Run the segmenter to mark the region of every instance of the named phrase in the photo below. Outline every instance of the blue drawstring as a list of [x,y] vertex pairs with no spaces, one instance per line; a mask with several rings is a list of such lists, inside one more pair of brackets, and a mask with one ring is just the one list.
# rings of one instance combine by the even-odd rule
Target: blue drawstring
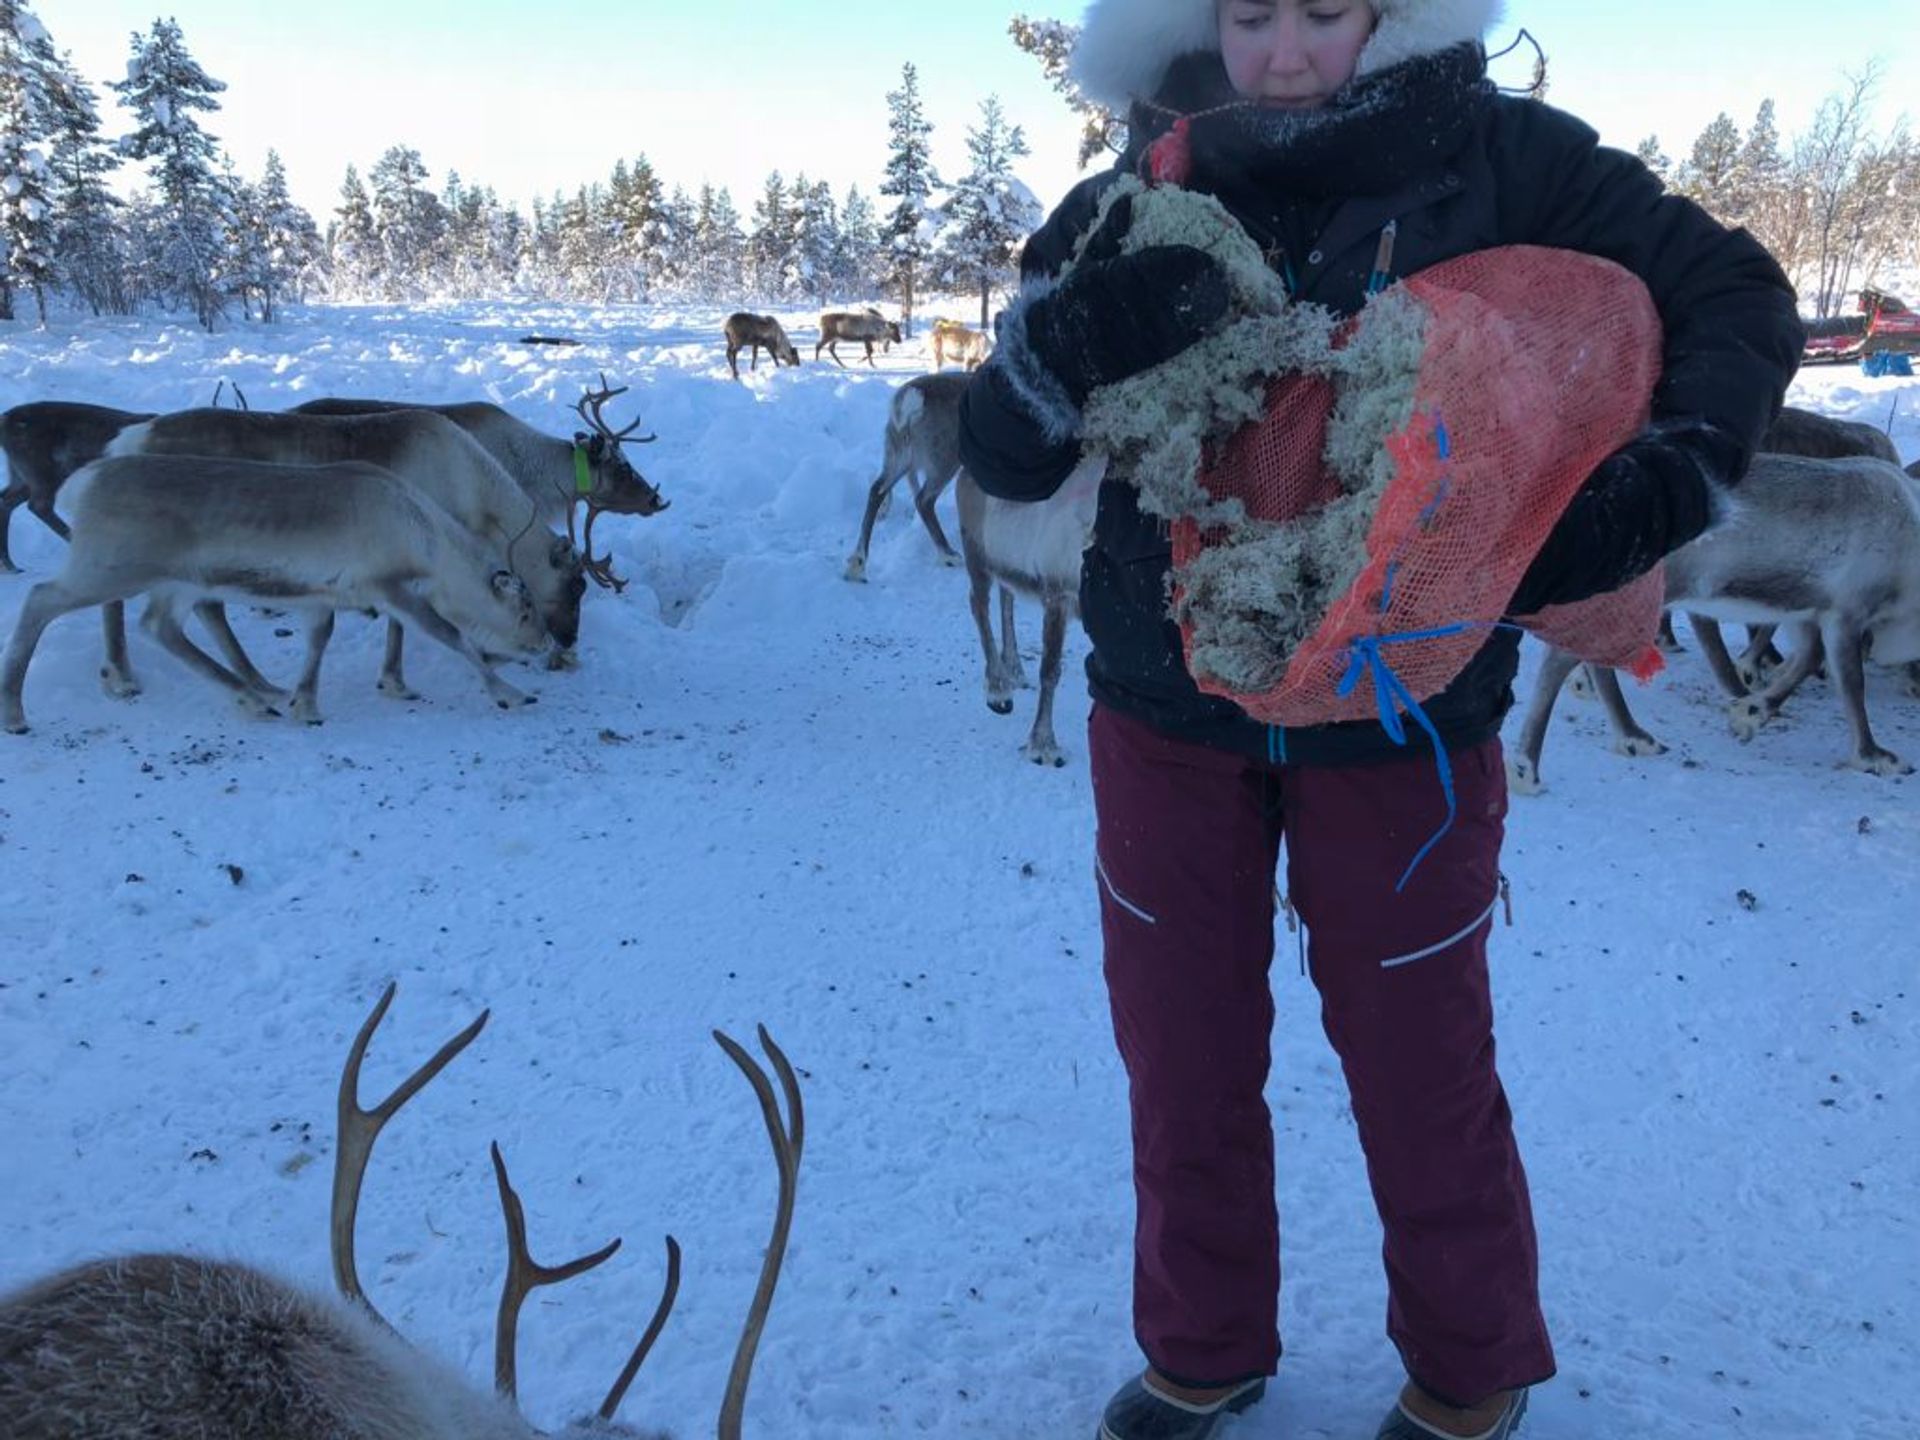
[[1284,727],[1277,725],[1268,725],[1268,759],[1270,764],[1277,766],[1287,764],[1287,747]]

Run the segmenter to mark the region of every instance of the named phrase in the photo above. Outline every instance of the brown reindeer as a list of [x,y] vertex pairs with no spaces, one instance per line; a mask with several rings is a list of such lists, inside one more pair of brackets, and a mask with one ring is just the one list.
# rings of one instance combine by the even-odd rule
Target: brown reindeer
[[54,509],[54,497],[68,477],[103,454],[108,444],[126,427],[155,417],[150,413],[128,412],[96,405],[58,401],[29,402],[0,413],[0,448],[7,460],[8,484],[0,494],[0,572],[18,573],[7,544],[12,512],[23,504],[54,533],[68,540],[69,530]]
[[956,361],[969,371],[974,370],[987,359],[990,349],[990,337],[983,331],[974,331],[956,321],[942,318],[935,321],[932,328],[932,352],[936,371],[942,368],[949,359]]
[[[395,1113],[476,1038],[489,1016],[484,1012],[371,1111],[359,1105],[359,1077],[366,1050],[394,995],[390,984],[353,1042],[340,1083],[330,1245],[339,1300],[320,1297],[247,1265],[180,1254],[146,1254],[84,1263],[0,1299],[0,1411],[8,1440],[358,1440],[536,1440],[541,1435],[517,1413],[516,1337],[520,1309],[531,1290],[568,1280],[610,1259],[620,1241],[560,1266],[538,1265],[528,1251],[524,1210],[496,1144],[491,1157],[508,1235],[509,1265],[496,1324],[494,1395],[483,1394],[442,1363],[412,1348],[373,1308],[356,1275],[353,1233],[360,1191],[376,1138]],[[753,1085],[780,1171],[776,1221],[734,1360],[716,1431],[722,1440],[739,1440],[750,1371],[786,1248],[805,1130],[801,1095],[791,1066],[763,1028],[758,1033],[786,1101],[784,1119],[768,1075],[737,1043],[716,1031],[713,1036]],[[679,1249],[669,1235],[666,1284],[655,1314],[596,1416],[566,1426],[566,1435],[635,1435],[612,1419],[670,1312],[678,1287]]]
[[736,311],[728,317],[723,328],[727,360],[734,379],[738,380],[737,355],[741,348],[750,349],[750,370],[757,370],[757,358],[761,348],[765,348],[776,365],[783,364],[798,367],[802,361],[776,317]]
[[824,311],[819,318],[820,338],[816,344],[815,361],[825,347],[836,363],[844,367],[835,347],[841,341],[855,341],[863,344],[867,363],[873,365],[873,349],[876,342],[884,349],[903,340],[899,324],[885,319],[878,311],[868,308],[858,312],[844,311]]

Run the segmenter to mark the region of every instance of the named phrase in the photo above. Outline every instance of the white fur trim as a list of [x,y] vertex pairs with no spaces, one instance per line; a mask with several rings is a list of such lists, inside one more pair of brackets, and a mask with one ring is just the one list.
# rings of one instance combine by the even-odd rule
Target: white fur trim
[[1036,277],[1025,282],[1019,295],[1004,311],[998,341],[986,365],[999,373],[1017,404],[1040,425],[1046,440],[1057,444],[1078,436],[1081,425],[1081,413],[1061,384],[1032,349],[1026,333],[1028,313],[1034,303],[1053,293],[1056,283],[1052,278]]
[[[1090,0],[1071,64],[1070,76],[1085,96],[1122,114],[1133,99],[1151,97],[1174,60],[1189,52],[1218,50],[1217,0]],[[1501,15],[1502,0],[1369,0],[1379,17],[1378,27],[1359,57],[1356,74],[1366,75],[1464,41],[1480,39]]]

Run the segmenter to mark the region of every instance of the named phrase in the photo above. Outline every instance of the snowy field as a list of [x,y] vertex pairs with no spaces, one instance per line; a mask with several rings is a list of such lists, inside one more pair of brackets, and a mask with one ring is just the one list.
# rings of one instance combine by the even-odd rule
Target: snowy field
[[[0,406],[53,397],[157,411],[203,404],[224,379],[263,409],[328,394],[493,401],[557,434],[596,371],[634,388],[607,410],[659,434],[635,456],[673,505],[656,519],[604,518],[595,531],[632,588],[588,594],[578,672],[515,674],[540,704],[498,713],[458,659],[412,645],[413,704],[376,694],[380,627],[344,619],[323,679],[324,726],[249,720],[136,631],[137,701],[101,693],[97,626],[79,613],[49,629],[25,686],[31,734],[0,737],[0,1288],[97,1253],[164,1246],[251,1258],[324,1288],[334,1089],[349,1040],[388,979],[400,993],[366,1070],[376,1098],[483,1007],[492,1024],[382,1138],[361,1214],[361,1269],[376,1303],[410,1337],[485,1382],[503,1243],[485,1149],[500,1140],[548,1261],[627,1237],[604,1269],[530,1303],[520,1335],[523,1406],[545,1428],[596,1404],[656,1302],[669,1230],[687,1250],[682,1299],[623,1416],[695,1436],[711,1427],[771,1219],[775,1174],[750,1090],[707,1035],[767,1025],[801,1070],[809,1120],[794,1239],[748,1401],[746,1434],[785,1440],[926,1435],[1048,1440],[1089,1435],[1107,1393],[1138,1364],[1127,1317],[1131,1211],[1124,1093],[1101,986],[1077,635],[1059,710],[1068,767],[1043,771],[1019,758],[1032,698],[1006,720],[986,711],[962,572],[941,566],[904,504],[880,524],[867,585],[842,580],[893,386],[929,362],[917,338],[869,369],[811,363],[812,317],[790,316],[806,366],[728,379],[716,313],[477,306],[315,311],[214,336],[155,320],[0,328]],[[1836,767],[1848,743],[1835,698],[1815,682],[1750,746],[1733,741],[1695,654],[1632,699],[1671,754],[1633,761],[1609,753],[1597,708],[1565,699],[1544,759],[1549,793],[1516,802],[1506,859],[1515,914],[1494,939],[1503,1064],[1532,1178],[1561,1375],[1533,1399],[1532,1440],[1696,1440],[1705,1436],[1900,1440],[1920,1428],[1920,972],[1920,790]],[[1234,1440],[1367,1437],[1398,1382],[1362,1162],[1312,992],[1285,933],[1274,972],[1287,1357],[1268,1401],[1230,1428]],[[1904,457],[1920,456],[1920,381],[1868,380],[1852,367],[1807,372],[1795,401],[1893,427]],[[22,510],[12,526],[22,576],[0,576],[0,628],[62,547]],[[1869,696],[1881,743],[1920,759],[1920,707],[1883,671]],[[285,620],[235,615],[268,674],[296,669]],[[523,345],[529,332],[581,337],[578,348]]]

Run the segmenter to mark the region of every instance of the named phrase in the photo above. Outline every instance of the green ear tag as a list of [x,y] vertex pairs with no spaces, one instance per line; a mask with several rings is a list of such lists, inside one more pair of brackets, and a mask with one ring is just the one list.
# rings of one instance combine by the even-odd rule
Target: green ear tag
[[573,448],[574,476],[576,492],[582,496],[591,494],[593,486],[589,465],[588,453],[584,447],[575,444]]

